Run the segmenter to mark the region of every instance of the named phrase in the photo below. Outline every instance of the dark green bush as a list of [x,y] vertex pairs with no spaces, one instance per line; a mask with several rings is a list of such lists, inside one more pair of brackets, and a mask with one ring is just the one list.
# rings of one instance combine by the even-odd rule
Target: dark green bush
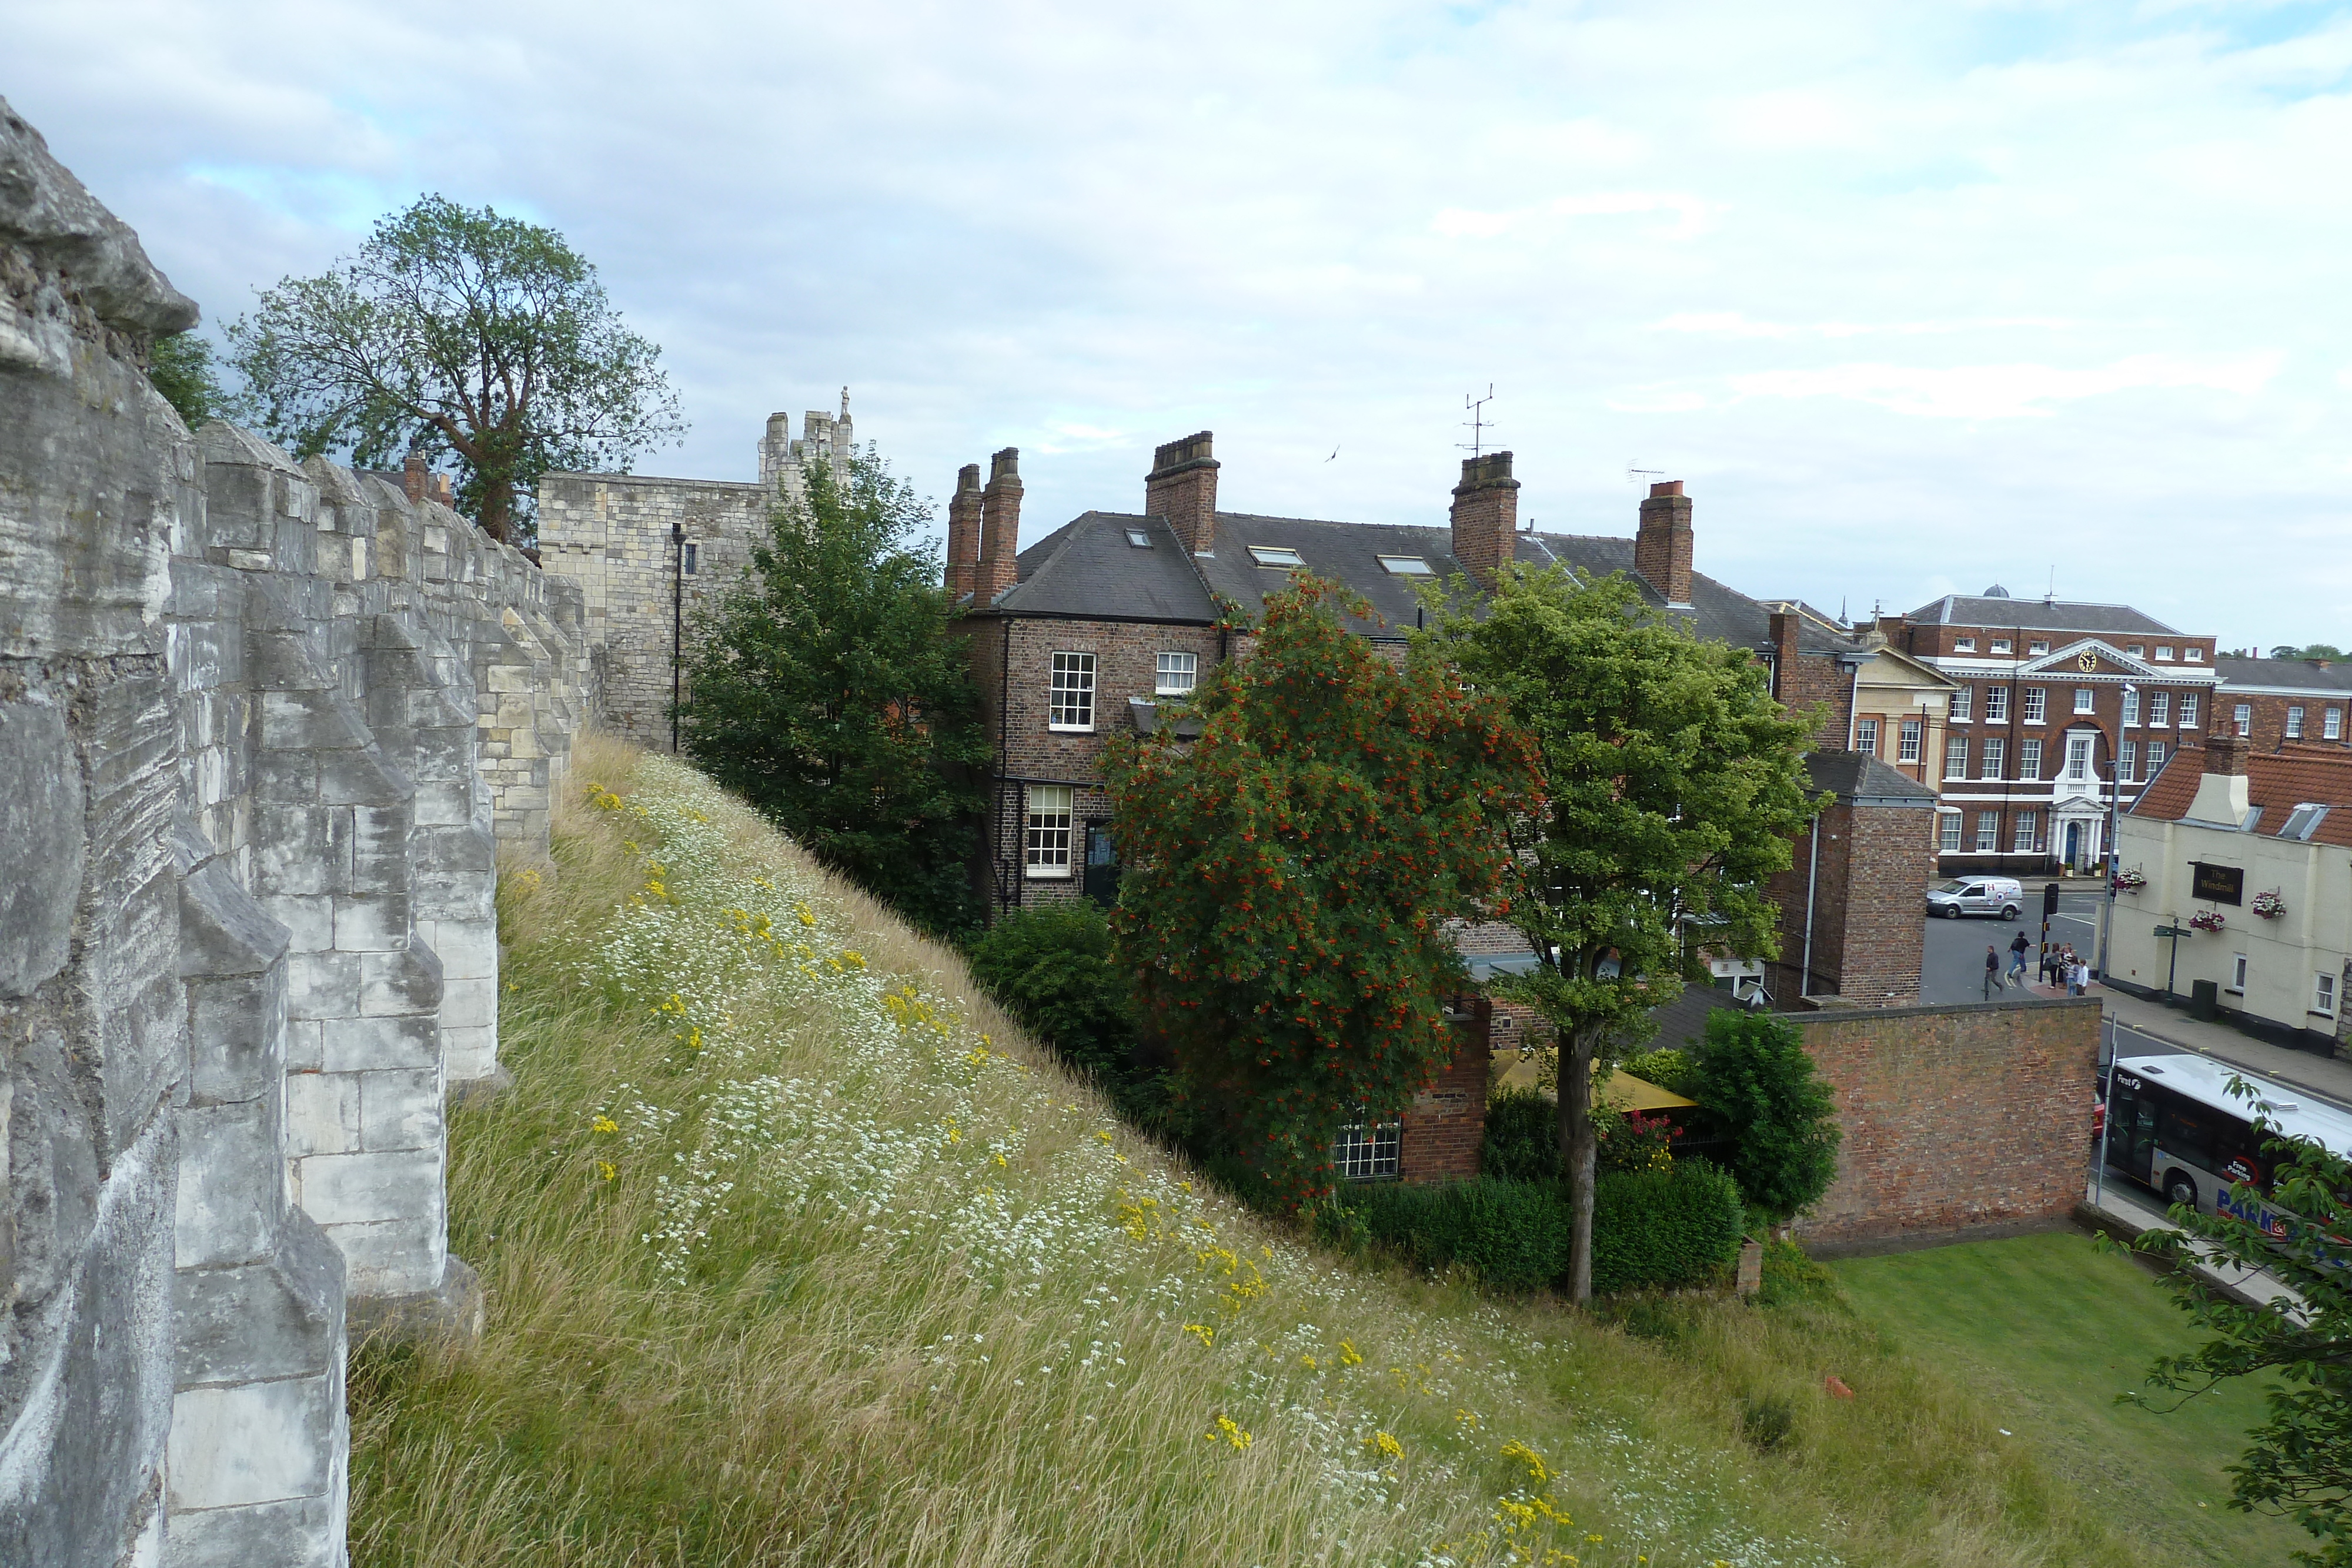
[[1122,1074],[1129,1065],[1134,1033],[1129,1002],[1129,977],[1113,962],[1110,932],[1104,910],[1088,899],[1008,912],[970,943],[967,953],[974,977],[1024,1027],[1042,1039],[1074,1067],[1097,1077]]
[[1625,1072],[1675,1093],[1696,1100],[1698,1077],[1696,1064],[1689,1054],[1680,1049],[1663,1048],[1630,1056],[1620,1064]]
[[1742,1403],[1741,1427],[1743,1437],[1759,1450],[1768,1453],[1776,1450],[1788,1439],[1794,1427],[1794,1408],[1787,1396],[1776,1394],[1747,1398]]
[[1736,1260],[1745,1218],[1738,1186],[1728,1176],[1702,1161],[1685,1159],[1667,1170],[1603,1174],[1595,1183],[1591,1281],[1596,1293],[1608,1294],[1632,1290],[1685,1288],[1710,1283]]
[[1566,1267],[1570,1228],[1561,1188],[1557,1184],[1483,1178],[1437,1186],[1370,1184],[1342,1188],[1337,1201],[1358,1217],[1372,1240],[1403,1253],[1423,1267],[1441,1268],[1452,1263],[1466,1264],[1491,1288],[1507,1291],[1535,1290],[1549,1285]]
[[1796,1026],[1779,1015],[1717,1010],[1709,1015],[1692,1096],[1727,1129],[1733,1144],[1728,1168],[1751,1205],[1781,1221],[1801,1213],[1819,1200],[1835,1176],[1841,1134],[1832,1092],[1820,1076]]
[[1560,1171],[1556,1104],[1552,1099],[1532,1090],[1500,1090],[1490,1096],[1486,1115],[1481,1164],[1485,1176],[1520,1182],[1558,1182]]

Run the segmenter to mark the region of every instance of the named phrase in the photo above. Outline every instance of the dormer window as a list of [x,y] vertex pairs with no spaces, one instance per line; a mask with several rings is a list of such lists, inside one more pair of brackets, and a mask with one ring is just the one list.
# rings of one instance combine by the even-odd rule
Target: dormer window
[[1996,638],[1991,640],[1990,652],[1996,654],[2005,654],[2013,653],[2013,640],[2007,638]]
[[2158,661],[2168,662],[2174,659],[2174,648],[2170,645],[2159,645],[2156,647],[2153,657]]
[[1381,555],[1376,558],[1389,574],[1411,577],[1427,577],[1435,575],[1433,570],[1424,559],[1417,556]]
[[2136,643],[2128,645],[2126,652],[2129,655],[2135,658],[2146,657],[2146,645]]
[[2036,640],[2030,643],[2028,646],[2028,655],[2040,655],[2046,654],[2050,650],[2050,643],[2046,640]]
[[1957,637],[1954,643],[1954,652],[1962,653],[1972,653],[1976,650],[1976,639],[1972,637]]
[[2198,646],[2186,646],[2183,651],[2183,655],[2186,662],[2196,663],[2201,663],[2203,658],[2203,650]]
[[1280,547],[1265,547],[1251,545],[1246,548],[1257,565],[1264,567],[1301,570],[1306,565],[1302,557],[1296,549]]
[[1129,528],[1125,531],[1126,538],[1131,548],[1149,549],[1152,548],[1152,541],[1147,530],[1139,528]]

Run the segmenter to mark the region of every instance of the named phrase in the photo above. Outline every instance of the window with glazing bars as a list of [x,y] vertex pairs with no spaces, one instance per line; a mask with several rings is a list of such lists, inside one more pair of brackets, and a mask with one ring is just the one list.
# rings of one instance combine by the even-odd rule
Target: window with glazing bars
[[1981,743],[1982,758],[1979,777],[1988,779],[1998,779],[2002,777],[2005,764],[2005,739],[1998,737],[1988,737]]
[[2149,724],[2154,727],[2168,726],[2170,711],[2170,694],[2167,692],[2156,692],[2149,695]]
[[[2235,734],[2242,737],[2250,736],[2252,725],[2252,706],[2247,704],[2239,704],[2234,706],[2233,716]],[[2187,713],[2187,699],[2184,699],[2184,724],[2188,723]]]
[[2125,692],[2122,696],[2121,716],[2121,724],[2127,727],[2137,726],[2140,718],[2140,693],[2135,688]]
[[1401,1124],[1390,1123],[1378,1124],[1353,1124],[1340,1128],[1331,1149],[1332,1165],[1343,1180],[1359,1181],[1397,1177],[1401,1144]]
[[1060,730],[1092,730],[1094,720],[1096,655],[1090,653],[1056,653],[1053,654],[1049,728]]
[[2038,780],[2041,777],[2042,757],[2042,741],[2038,738],[2027,738],[2021,742],[2019,779],[2022,780]]
[[2323,711],[2323,739],[2336,740],[2342,738],[2343,722],[2343,709],[2330,706]]
[[2179,724],[2180,727],[2195,727],[2198,724],[2199,701],[2197,694],[2185,693],[2180,695],[2179,710]]
[[1944,776],[1948,779],[1965,779],[1968,773],[1969,742],[1966,737],[1953,737],[1947,739]]
[[1973,686],[1963,686],[1954,692],[1950,699],[1949,719],[1956,722],[1967,722],[1971,719],[1972,710]]
[[1986,690],[1986,708],[1985,720],[1989,723],[2007,722],[2009,690],[2006,686],[1988,686]]
[[1032,878],[1068,878],[1071,874],[1074,790],[1070,786],[1029,786],[1026,791],[1025,874]]
[[1161,652],[1157,654],[1155,695],[1187,695],[1193,690],[1197,677],[1197,654],[1187,652]]
[[1957,811],[1940,812],[1940,848],[1943,852],[1955,853],[1961,850],[1964,827],[1962,815]]
[[2037,848],[2038,811],[2017,812],[2013,826],[2012,853],[2030,853]]
[[1975,848],[1977,853],[1990,853],[1996,851],[1999,821],[1999,812],[1986,811],[1979,814]]
[[1922,742],[1922,720],[1906,718],[1901,721],[1898,735],[1898,763],[1916,764],[1920,760]]
[[2024,688],[2021,694],[2022,721],[2029,724],[2037,724],[2043,722],[2046,696],[2046,688]]
[[2286,709],[2285,734],[2288,738],[2302,738],[2304,732],[2305,708],[2300,706],[2291,706]]
[[1858,719],[1856,726],[1856,739],[1855,749],[1861,754],[1874,757],[1877,756],[1879,722],[1876,718]]
[[2137,778],[2137,768],[2138,743],[2126,740],[2118,747],[2120,780],[2127,783],[2136,781]]

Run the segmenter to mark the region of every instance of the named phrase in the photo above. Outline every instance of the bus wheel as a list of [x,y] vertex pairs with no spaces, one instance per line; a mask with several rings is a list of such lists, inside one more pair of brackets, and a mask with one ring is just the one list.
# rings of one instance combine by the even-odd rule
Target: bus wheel
[[2168,1199],[2174,1204],[2194,1207],[2198,1200],[2197,1189],[2192,1180],[2182,1173],[2176,1171],[2168,1176],[2166,1189]]

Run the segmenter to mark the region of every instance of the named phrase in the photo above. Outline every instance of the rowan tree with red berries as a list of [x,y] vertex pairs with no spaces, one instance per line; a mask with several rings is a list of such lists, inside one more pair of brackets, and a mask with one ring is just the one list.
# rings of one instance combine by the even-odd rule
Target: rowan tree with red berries
[[1535,752],[1496,699],[1472,693],[1433,647],[1412,647],[1400,666],[1342,622],[1342,614],[1376,621],[1370,605],[1348,591],[1304,575],[1266,601],[1254,651],[1211,672],[1183,711],[1201,722],[1196,739],[1163,721],[1150,736],[1116,738],[1106,760],[1125,873],[1113,925],[1122,966],[1134,973],[1140,1023],[1171,1051],[1183,1094],[1288,1201],[1306,1204],[1331,1188],[1330,1145],[1340,1126],[1393,1120],[1449,1061],[1456,1045],[1443,1000],[1470,985],[1446,923],[1491,915],[1507,866],[1500,822],[1535,808],[1541,791]]

